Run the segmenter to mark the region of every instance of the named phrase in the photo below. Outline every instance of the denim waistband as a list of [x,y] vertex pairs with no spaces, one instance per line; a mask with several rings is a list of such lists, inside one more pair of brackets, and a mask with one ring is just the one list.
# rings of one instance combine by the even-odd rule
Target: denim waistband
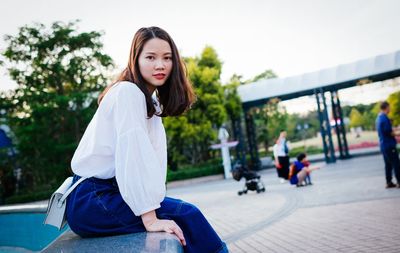
[[[98,184],[105,185],[110,185],[118,187],[117,182],[115,177],[114,177],[107,179],[102,179],[94,177],[90,177],[83,181],[83,182],[88,181]],[[73,179],[73,183],[74,183],[80,179],[81,177],[78,175],[74,174]]]

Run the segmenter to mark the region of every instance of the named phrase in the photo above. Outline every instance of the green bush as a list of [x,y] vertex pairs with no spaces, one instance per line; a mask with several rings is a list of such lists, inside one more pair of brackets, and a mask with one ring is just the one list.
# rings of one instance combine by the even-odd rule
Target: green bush
[[215,159],[195,166],[182,166],[178,171],[174,171],[168,170],[167,175],[167,182],[188,179],[205,176],[220,174],[222,174],[224,170],[220,159]]
[[289,151],[289,156],[291,157],[295,157],[300,153],[304,152],[308,155],[324,153],[323,149],[316,146],[309,146],[306,150],[304,146],[301,146],[299,147],[294,148]]
[[51,195],[54,191],[52,190],[46,190],[48,191],[33,192],[31,193],[19,194],[11,196],[5,199],[5,204],[9,204],[24,203],[36,201],[45,200],[49,199]]
[[271,151],[266,151],[264,150],[259,152],[259,157],[273,157],[273,152]]

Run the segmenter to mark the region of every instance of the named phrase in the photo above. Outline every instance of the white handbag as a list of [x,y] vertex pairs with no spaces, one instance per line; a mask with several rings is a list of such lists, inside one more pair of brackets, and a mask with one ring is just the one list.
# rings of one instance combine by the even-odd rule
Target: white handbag
[[66,206],[66,200],[68,196],[75,188],[81,182],[87,178],[82,177],[76,182],[72,186],[73,177],[68,177],[60,187],[52,194],[48,204],[46,216],[44,221],[44,225],[45,224],[51,225],[56,227],[60,230],[67,224],[65,212]]

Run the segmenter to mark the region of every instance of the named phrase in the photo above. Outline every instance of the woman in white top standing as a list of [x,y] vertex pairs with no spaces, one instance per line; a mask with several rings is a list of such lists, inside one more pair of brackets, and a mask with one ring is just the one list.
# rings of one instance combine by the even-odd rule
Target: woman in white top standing
[[75,182],[81,177],[88,178],[75,188],[68,198],[67,207],[67,219],[70,227],[74,232],[83,237],[106,236],[126,233],[163,231],[175,234],[183,245],[185,252],[227,252],[227,248],[199,210],[193,205],[178,199],[173,199],[165,196],[167,161],[166,138],[161,117],[180,115],[190,108],[195,98],[191,85],[187,78],[184,64],[172,39],[165,31],[157,27],[140,28],[133,38],[128,65],[120,75],[117,81],[106,88],[99,98],[99,106],[85,132],[73,157],[71,164]]
[[275,162],[275,166],[277,170],[278,175],[279,179],[280,177],[281,183],[287,182],[285,181],[288,180],[289,172],[289,168],[290,164],[289,157],[288,152],[289,154],[289,149],[287,143],[286,136],[287,134],[285,130],[281,130],[280,133],[279,137],[273,147],[273,151]]

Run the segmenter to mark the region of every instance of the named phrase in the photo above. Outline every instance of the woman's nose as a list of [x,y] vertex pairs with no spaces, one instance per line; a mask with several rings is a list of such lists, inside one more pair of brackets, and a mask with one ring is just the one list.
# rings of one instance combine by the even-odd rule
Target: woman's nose
[[162,59],[160,59],[156,61],[155,66],[156,69],[164,69],[165,67],[164,63]]

